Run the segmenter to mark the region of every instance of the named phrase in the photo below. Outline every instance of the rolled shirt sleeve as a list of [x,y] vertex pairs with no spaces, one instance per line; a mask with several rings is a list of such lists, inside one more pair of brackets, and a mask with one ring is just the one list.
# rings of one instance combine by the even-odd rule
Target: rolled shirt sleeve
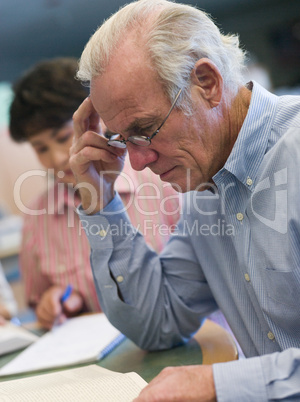
[[300,350],[296,348],[291,348],[284,351],[258,357],[250,358],[232,362],[214,364],[213,367],[214,378],[218,402],[230,402],[238,398],[244,402],[248,402],[258,401],[262,402],[279,400],[290,401],[300,400]]

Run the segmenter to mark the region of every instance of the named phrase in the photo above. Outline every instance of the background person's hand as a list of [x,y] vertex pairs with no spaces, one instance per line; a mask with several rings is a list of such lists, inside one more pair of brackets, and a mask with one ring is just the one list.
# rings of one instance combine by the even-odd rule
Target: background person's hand
[[6,320],[0,313],[0,326],[3,325],[5,325],[7,321]]
[[77,292],[73,290],[69,298],[62,304],[60,300],[63,294],[64,294],[65,288],[58,286],[51,286],[43,295],[36,309],[37,318],[40,323],[43,327],[47,329],[51,329],[54,324],[60,324],[64,322],[68,316],[72,316],[77,314],[81,312],[83,307],[83,300],[81,295]]
[[188,401],[202,402],[216,401],[216,395],[214,383],[212,366],[206,365],[195,365],[193,366],[167,367],[142,390],[138,398],[134,399],[134,402],[149,402],[153,401],[158,402],[164,402],[179,401],[183,402]]
[[7,319],[8,321],[11,317],[11,315],[4,305],[0,304],[0,325],[4,325],[6,322]]
[[100,118],[94,108],[90,98],[86,98],[74,114],[73,118],[74,124],[74,137],[73,144],[70,150],[70,165],[78,184],[81,197],[82,207],[89,214],[97,212],[102,209],[111,201],[114,196],[114,183],[123,167],[126,153],[126,150],[107,146],[107,140],[102,134],[100,123]]

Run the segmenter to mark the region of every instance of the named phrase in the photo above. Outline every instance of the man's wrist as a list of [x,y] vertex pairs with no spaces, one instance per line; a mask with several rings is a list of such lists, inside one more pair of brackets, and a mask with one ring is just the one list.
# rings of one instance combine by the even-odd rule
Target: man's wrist
[[81,203],[82,209],[86,215],[93,215],[104,209],[112,200],[114,197],[114,190],[112,187],[109,191],[105,191],[103,195],[100,196],[94,193],[93,196],[89,190],[80,190]]

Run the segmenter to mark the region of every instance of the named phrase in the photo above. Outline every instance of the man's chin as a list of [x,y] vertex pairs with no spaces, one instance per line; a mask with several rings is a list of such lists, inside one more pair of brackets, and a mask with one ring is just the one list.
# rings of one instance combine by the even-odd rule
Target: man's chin
[[196,191],[200,192],[208,190],[215,191],[215,187],[214,183],[202,183],[200,184],[196,183],[191,183],[188,181],[184,181],[180,182],[179,180],[175,182],[169,182],[173,189],[179,193],[186,193],[192,191]]
[[191,189],[190,186],[188,186],[186,182],[180,182],[179,180],[177,181],[172,181],[168,182],[175,191],[179,193],[185,193],[192,190]]

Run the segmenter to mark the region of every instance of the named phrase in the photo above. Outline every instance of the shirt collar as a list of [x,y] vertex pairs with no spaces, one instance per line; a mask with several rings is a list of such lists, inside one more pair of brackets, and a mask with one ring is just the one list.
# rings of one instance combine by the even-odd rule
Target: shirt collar
[[278,97],[272,94],[266,90],[253,80],[252,95],[248,112],[233,148],[225,164],[223,169],[216,174],[213,179],[216,184],[219,181],[222,174],[227,171],[231,173],[237,177],[239,181],[249,188],[249,178],[254,185],[258,170],[265,154],[267,151],[268,143],[274,119],[278,101]]

